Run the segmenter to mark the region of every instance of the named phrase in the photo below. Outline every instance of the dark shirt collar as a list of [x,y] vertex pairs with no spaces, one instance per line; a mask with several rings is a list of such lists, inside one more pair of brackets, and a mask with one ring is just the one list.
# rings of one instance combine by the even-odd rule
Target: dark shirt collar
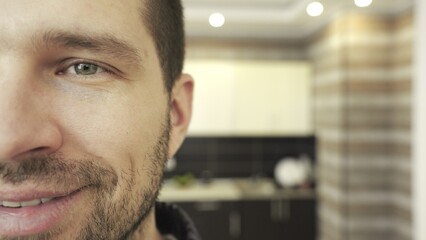
[[181,209],[175,205],[163,203],[156,203],[156,208],[155,210],[157,227],[162,235],[170,235],[174,236],[178,240],[201,240],[201,239],[192,221],[186,213]]

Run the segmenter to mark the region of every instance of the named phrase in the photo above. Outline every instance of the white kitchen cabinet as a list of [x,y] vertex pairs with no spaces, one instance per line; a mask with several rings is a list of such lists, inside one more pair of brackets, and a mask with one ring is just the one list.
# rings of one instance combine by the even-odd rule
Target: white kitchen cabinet
[[185,71],[193,76],[195,80],[195,88],[193,118],[189,131],[190,135],[230,135],[234,136],[245,135],[308,135],[312,133],[311,98],[311,68],[309,63],[301,61],[257,61],[192,59],[186,62]]
[[185,72],[190,73],[195,79],[195,84],[193,108],[193,115],[190,127],[190,133],[208,134],[206,135],[215,134],[227,134],[233,131],[234,123],[234,105],[235,97],[234,82],[235,69],[229,65],[225,65],[220,62],[208,61],[187,61],[186,63]]

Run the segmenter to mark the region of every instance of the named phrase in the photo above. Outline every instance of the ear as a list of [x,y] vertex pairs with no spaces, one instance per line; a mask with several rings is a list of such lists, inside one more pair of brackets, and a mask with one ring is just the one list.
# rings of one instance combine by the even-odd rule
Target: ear
[[187,133],[188,127],[191,119],[192,113],[192,106],[193,94],[194,82],[191,76],[184,73],[176,82],[173,88],[171,95],[171,103],[170,112],[171,128],[169,146],[169,158],[171,158],[177,151],[183,142]]

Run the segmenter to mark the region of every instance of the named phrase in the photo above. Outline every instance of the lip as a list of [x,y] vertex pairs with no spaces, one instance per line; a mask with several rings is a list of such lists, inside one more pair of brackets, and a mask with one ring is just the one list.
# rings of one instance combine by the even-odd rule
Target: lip
[[69,194],[48,194],[39,192],[26,194],[26,195],[1,197],[3,201],[23,202],[33,199],[56,197],[48,202],[36,206],[17,208],[12,208],[0,207],[0,236],[4,236],[13,237],[33,235],[42,233],[52,229],[55,225],[61,221],[63,217],[67,216],[72,206],[80,199],[85,188],[81,188]]

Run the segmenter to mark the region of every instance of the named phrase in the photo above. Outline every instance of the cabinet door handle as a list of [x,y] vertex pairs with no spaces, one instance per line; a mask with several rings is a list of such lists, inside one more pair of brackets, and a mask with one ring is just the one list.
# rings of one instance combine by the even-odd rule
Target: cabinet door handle
[[229,233],[232,239],[239,239],[241,235],[241,217],[239,212],[237,211],[231,211],[229,215]]
[[271,220],[275,221],[279,221],[280,219],[280,215],[279,210],[277,206],[277,201],[271,201],[270,206],[270,216]]
[[289,201],[283,201],[285,202],[281,202],[282,218],[283,220],[288,221],[290,220],[291,216],[291,202]]
[[270,208],[270,216],[273,221],[282,221],[282,220],[286,221],[290,219],[291,212],[290,211],[290,202],[288,201],[276,200],[278,201],[271,201]]

